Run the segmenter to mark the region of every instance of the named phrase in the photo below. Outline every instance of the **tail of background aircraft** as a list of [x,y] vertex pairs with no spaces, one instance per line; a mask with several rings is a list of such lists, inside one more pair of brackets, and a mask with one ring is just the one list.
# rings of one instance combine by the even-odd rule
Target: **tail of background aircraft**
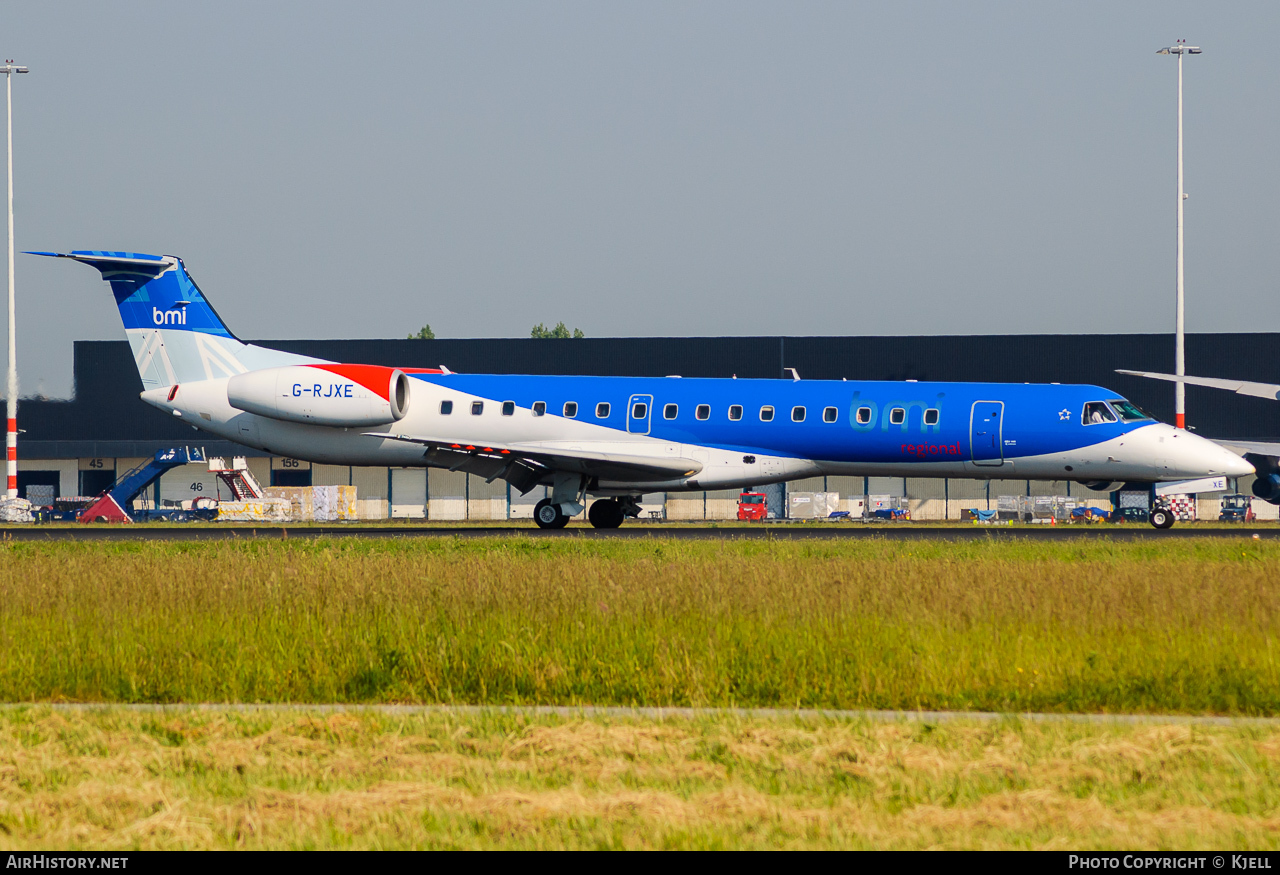
[[247,344],[234,337],[176,257],[123,252],[75,251],[70,253],[34,252],[30,254],[73,259],[96,268],[111,286],[145,390],[231,376],[260,368],[314,362],[319,360]]

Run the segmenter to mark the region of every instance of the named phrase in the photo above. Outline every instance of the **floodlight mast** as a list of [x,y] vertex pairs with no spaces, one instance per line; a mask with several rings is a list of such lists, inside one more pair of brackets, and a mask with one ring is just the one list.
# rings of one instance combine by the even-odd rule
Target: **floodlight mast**
[[[1182,64],[1184,55],[1202,53],[1201,47],[1185,45],[1185,40],[1180,40],[1175,45],[1161,49],[1156,54],[1176,55],[1178,59],[1177,74],[1177,192],[1176,227],[1176,306],[1175,329],[1175,374],[1179,377],[1185,376],[1184,240],[1184,202],[1187,196],[1184,190],[1183,145],[1183,73]],[[1178,380],[1175,384],[1175,423],[1178,428],[1186,429],[1185,407],[1185,383]]]
[[8,269],[8,365],[6,387],[7,434],[6,439],[7,471],[7,483],[6,498],[17,499],[17,427],[16,423],[18,386],[16,362],[14,241],[13,188],[12,131],[12,74],[29,72],[26,66],[16,66],[10,58],[0,70],[6,77],[7,127],[7,185]]

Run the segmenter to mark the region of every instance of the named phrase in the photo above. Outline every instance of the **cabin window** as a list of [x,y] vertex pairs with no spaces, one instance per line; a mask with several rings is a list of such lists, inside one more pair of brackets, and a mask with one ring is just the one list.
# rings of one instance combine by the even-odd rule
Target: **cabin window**
[[546,403],[542,401],[536,401],[532,406],[532,413],[535,417],[539,417],[545,415],[546,409]]
[[474,416],[478,416],[482,414],[484,409],[484,402],[480,401],[474,401],[471,405],[471,414]]
[[1104,401],[1086,403],[1083,410],[1082,421],[1083,425],[1088,425],[1115,422],[1117,418],[1108,405]]
[[743,413],[743,407],[740,405],[731,405],[728,409],[728,418],[732,421],[737,421],[741,420]]
[[1109,402],[1111,407],[1119,416],[1124,421],[1128,421],[1149,420],[1153,418],[1139,407],[1126,400],[1120,399],[1114,399]]
[[515,411],[515,403],[512,401],[504,401],[502,405],[501,412],[503,416],[512,416]]
[[792,408],[791,415],[792,422],[804,422],[806,415],[806,408],[802,406],[796,406]]
[[939,421],[939,410],[935,408],[929,408],[924,412],[923,421],[924,425],[936,425]]
[[607,402],[601,402],[597,404],[595,413],[596,417],[603,419],[608,417],[610,413],[610,404]]
[[578,403],[573,401],[564,402],[563,409],[563,416],[566,418],[575,418],[578,412]]
[[632,418],[637,419],[645,419],[648,414],[647,404],[643,402],[638,402],[633,405],[632,412]]
[[861,407],[857,409],[856,416],[857,423],[862,424],[867,424],[871,422],[872,415],[872,411],[870,407]]
[[450,400],[442,400],[439,409],[441,415],[451,415],[453,408],[453,402]]
[[890,423],[896,425],[902,425],[906,419],[906,412],[904,408],[897,407],[899,408],[893,408],[890,413]]
[[836,407],[825,407],[823,413],[823,421],[827,423],[836,423],[838,416],[838,412]]
[[710,406],[706,404],[699,404],[695,409],[695,419],[704,421],[710,418]]
[[663,413],[664,419],[669,420],[675,420],[678,414],[678,404],[670,403],[664,406]]
[[774,416],[774,408],[771,406],[762,406],[759,415],[760,420],[764,422],[769,422],[773,420]]

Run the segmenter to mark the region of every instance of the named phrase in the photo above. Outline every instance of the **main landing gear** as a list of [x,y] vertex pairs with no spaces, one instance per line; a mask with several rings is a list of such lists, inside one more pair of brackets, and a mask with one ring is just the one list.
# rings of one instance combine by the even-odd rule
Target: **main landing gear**
[[567,525],[569,518],[561,509],[558,504],[554,504],[548,499],[544,499],[535,504],[534,515],[535,521],[540,528],[547,529],[560,529]]
[[621,526],[625,518],[623,507],[616,499],[603,499],[593,502],[588,511],[588,519],[594,527],[604,529],[613,529]]
[[[637,517],[640,512],[638,499],[628,496],[617,498],[598,499],[590,505],[587,516],[589,521],[596,529],[614,529],[620,527],[627,517]],[[561,529],[568,523],[569,517],[562,509],[561,504],[553,504],[550,499],[544,499],[535,504],[534,519],[539,527],[545,529]]]

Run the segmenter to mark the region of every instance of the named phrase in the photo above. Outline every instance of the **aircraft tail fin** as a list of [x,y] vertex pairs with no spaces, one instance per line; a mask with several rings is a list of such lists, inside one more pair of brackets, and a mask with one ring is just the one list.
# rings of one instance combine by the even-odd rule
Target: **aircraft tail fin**
[[27,254],[73,259],[99,270],[103,279],[110,284],[145,390],[231,376],[264,367],[313,362],[318,360],[244,343],[233,335],[192,279],[180,258],[127,252],[75,251],[70,253],[32,252]]

